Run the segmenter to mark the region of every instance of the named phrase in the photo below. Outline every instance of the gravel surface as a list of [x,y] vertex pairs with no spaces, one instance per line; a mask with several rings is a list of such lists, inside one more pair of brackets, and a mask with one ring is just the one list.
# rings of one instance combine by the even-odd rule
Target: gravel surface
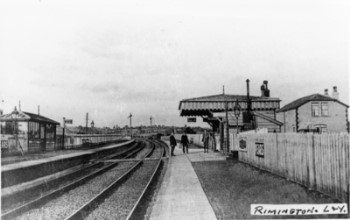
[[125,183],[121,186],[108,198],[96,209],[87,217],[88,220],[97,219],[125,219],[133,207],[147,183],[157,164],[157,161],[145,161],[143,165],[139,168],[127,179]]
[[5,201],[2,201],[1,208],[2,213],[4,213],[22,205],[42,196],[54,191],[55,190],[76,180],[81,177],[90,173],[94,171],[98,168],[101,168],[101,166],[95,167],[97,166],[90,168],[88,168],[73,175],[69,175],[69,179],[68,177],[63,177],[59,182],[51,183],[39,186],[27,192],[23,193],[20,194],[22,195],[16,195],[15,198],[12,198]]
[[106,173],[100,175],[96,178],[92,179],[83,185],[78,187],[47,203],[40,208],[31,210],[23,215],[17,217],[16,219],[26,219],[30,220],[35,219],[46,219],[50,220],[59,219],[63,219],[69,216],[73,211],[77,209],[83,205],[96,195],[102,190],[114,181],[129,169],[136,162],[122,162],[124,163],[119,163],[116,167],[110,170]]
[[135,159],[140,159],[145,158],[148,153],[152,150],[152,145],[150,143],[146,143],[144,148],[139,152],[137,154],[135,157]]
[[334,203],[336,201],[329,197],[323,195],[317,192],[308,191],[303,187],[297,184],[290,182],[285,179],[257,169],[243,163],[236,161],[211,161],[209,162],[193,162],[192,164],[195,170],[203,188],[215,212],[218,219],[268,219],[275,218],[279,219],[304,218],[334,218],[345,217],[338,215],[321,215],[291,216],[254,216],[250,215],[250,204],[300,204]]
[[150,187],[150,189],[149,193],[146,194],[144,200],[145,204],[142,205],[146,206],[145,210],[140,210],[144,212],[145,212],[143,218],[146,220],[150,219],[150,218],[152,211],[153,206],[156,201],[164,176],[166,172],[166,169],[168,162],[167,158],[166,160],[163,160],[163,164],[164,163],[160,173],[159,176],[157,176],[153,183]]
[[161,146],[158,144],[156,144],[156,147],[152,154],[151,154],[149,158],[156,159],[156,158],[160,158],[162,156],[163,150],[163,146]]

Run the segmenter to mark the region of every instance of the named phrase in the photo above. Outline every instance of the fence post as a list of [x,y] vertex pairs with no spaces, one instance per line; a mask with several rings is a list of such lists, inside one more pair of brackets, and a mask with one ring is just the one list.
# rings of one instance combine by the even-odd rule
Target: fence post
[[276,168],[276,172],[279,173],[280,172],[279,167],[280,167],[279,164],[279,151],[278,147],[279,149],[278,142],[278,134],[277,132],[275,136],[276,142],[276,162],[277,164]]
[[315,189],[316,187],[316,179],[317,181],[316,174],[316,162],[315,147],[315,138],[314,134],[311,135],[312,139],[312,166],[313,170],[312,168],[313,178],[313,183],[309,185],[311,185],[311,189]]
[[348,213],[348,217],[350,217],[350,184],[348,184],[347,189],[347,198],[348,196],[347,201]]

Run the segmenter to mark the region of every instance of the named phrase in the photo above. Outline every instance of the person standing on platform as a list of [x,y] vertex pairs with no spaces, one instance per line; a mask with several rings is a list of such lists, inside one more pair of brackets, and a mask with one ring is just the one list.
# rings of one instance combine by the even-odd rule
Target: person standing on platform
[[184,155],[186,152],[188,155],[188,145],[189,143],[188,138],[186,134],[187,133],[184,133],[181,138],[181,142],[183,146],[183,151]]
[[202,140],[204,147],[204,153],[208,153],[209,138],[209,135],[205,129]]
[[171,156],[175,156],[174,151],[176,144],[177,146],[176,140],[174,136],[174,133],[171,133],[170,138],[171,153]]

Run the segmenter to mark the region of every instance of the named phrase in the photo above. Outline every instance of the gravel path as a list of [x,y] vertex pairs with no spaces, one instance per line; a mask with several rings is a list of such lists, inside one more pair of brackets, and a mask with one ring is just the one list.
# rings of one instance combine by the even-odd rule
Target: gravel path
[[102,190],[114,181],[129,169],[136,162],[124,162],[119,164],[111,170],[89,181],[83,185],[78,187],[47,203],[40,208],[32,210],[22,215],[17,217],[16,219],[26,219],[30,220],[37,219],[46,219],[50,220],[59,219],[63,219],[69,216],[73,211],[77,209],[83,205],[96,195]]
[[125,219],[133,207],[147,183],[157,164],[157,161],[145,161],[145,164],[133,173],[133,175],[107,199],[96,209],[87,217],[88,220],[97,219],[109,219],[113,220],[118,219]]

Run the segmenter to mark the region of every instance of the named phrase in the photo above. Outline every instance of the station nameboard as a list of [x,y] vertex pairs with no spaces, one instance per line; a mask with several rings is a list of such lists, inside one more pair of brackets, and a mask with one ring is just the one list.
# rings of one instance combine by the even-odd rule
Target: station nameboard
[[196,118],[194,117],[190,118],[187,118],[187,122],[194,122],[195,123],[196,122]]
[[66,119],[65,122],[65,124],[72,124],[73,122],[73,120],[71,119]]

